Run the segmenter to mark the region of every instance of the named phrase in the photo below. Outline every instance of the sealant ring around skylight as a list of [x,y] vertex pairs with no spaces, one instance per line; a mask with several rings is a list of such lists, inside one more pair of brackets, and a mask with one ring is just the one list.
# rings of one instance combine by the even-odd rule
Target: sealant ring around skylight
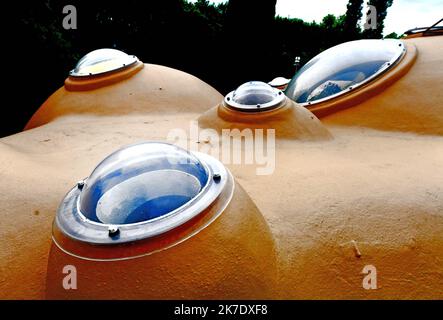
[[209,207],[219,196],[232,178],[228,170],[217,159],[202,153],[192,153],[171,144],[152,142],[147,142],[126,147],[115,152],[102,161],[88,178],[78,183],[65,197],[58,210],[55,221],[55,227],[67,237],[84,243],[105,245],[110,244],[119,244],[152,238],[170,232],[195,218]]

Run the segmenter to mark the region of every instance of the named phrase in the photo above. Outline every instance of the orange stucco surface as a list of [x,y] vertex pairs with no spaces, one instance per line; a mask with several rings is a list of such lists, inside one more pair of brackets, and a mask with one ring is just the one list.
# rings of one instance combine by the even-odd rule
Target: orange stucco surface
[[[48,99],[28,123],[26,131],[0,139],[0,206],[0,239],[7,244],[0,247],[0,299],[89,298],[194,298],[407,299],[443,299],[443,98],[440,84],[443,78],[443,37],[405,39],[407,45],[416,47],[416,57],[406,73],[366,100],[346,109],[340,108],[318,118],[295,105],[291,112],[278,112],[267,121],[255,122],[254,128],[270,129],[281,124],[288,132],[277,135],[275,171],[269,175],[256,175],[256,165],[227,164],[237,183],[232,202],[219,219],[197,235],[170,249],[146,257],[116,262],[90,261],[72,257],[60,251],[51,241],[52,223],[59,203],[75,182],[86,177],[105,156],[124,145],[149,140],[164,141],[172,129],[189,130],[190,121],[201,120],[201,127],[219,130],[231,126],[233,118],[240,127],[247,127],[239,115],[227,115],[219,110],[223,97],[208,85],[188,74],[156,65],[146,65],[130,77],[113,84],[87,91],[70,91],[63,87]],[[67,264],[78,266],[78,290],[65,291],[62,287],[62,267]],[[367,264],[377,267],[378,287],[375,291],[362,288],[362,270]],[[209,151],[216,146],[210,141],[197,141],[189,138],[189,147],[198,145]]]

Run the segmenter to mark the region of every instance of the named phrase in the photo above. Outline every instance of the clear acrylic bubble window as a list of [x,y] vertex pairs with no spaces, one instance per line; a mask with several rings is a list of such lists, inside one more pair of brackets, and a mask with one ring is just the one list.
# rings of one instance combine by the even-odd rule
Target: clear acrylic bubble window
[[304,66],[297,73],[290,82],[285,92],[288,97],[294,101],[301,104],[310,104],[317,103],[334,98],[368,82],[381,74],[390,68],[398,61],[405,51],[405,47],[401,41],[392,39],[376,40],[359,40],[344,43],[331,48],[321,53],[312,59]]
[[207,183],[209,178],[207,169],[197,158],[190,153],[173,145],[158,143],[144,143],[127,147],[112,154],[100,163],[86,181],[80,196],[80,212],[88,219],[95,222],[106,224],[129,224],[153,220],[163,216],[181,207],[197,196]]
[[275,88],[266,83],[259,81],[250,81],[240,86],[234,91],[230,92],[225,98],[225,104],[234,109],[241,111],[249,111],[256,112],[268,110],[278,107],[285,98],[285,97],[282,91]]

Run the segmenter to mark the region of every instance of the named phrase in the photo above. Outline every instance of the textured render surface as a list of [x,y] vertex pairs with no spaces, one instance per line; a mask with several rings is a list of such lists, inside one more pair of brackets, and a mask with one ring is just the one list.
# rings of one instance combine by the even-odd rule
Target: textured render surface
[[[148,140],[164,140],[171,129],[189,130],[189,122],[220,102],[223,98],[206,85],[193,83],[177,90],[187,93],[194,104],[201,95],[212,102],[205,108],[203,102],[187,112],[163,113],[162,109],[191,104],[184,100],[171,102],[170,91],[159,92],[158,103],[126,100],[127,114],[108,110],[100,114],[91,110],[77,114],[75,110],[64,110],[48,124],[0,140],[0,203],[2,207],[0,237],[8,245],[0,247],[0,298],[71,298],[109,297],[116,285],[124,292],[114,294],[119,298],[170,297],[230,297],[315,298],[443,298],[443,124],[440,91],[442,57],[440,53],[443,37],[413,38],[418,50],[417,61],[406,75],[377,96],[360,105],[320,119],[334,138],[325,140],[278,139],[275,146],[276,158],[275,173],[257,177],[254,165],[227,165],[246,194],[239,192],[225,216],[199,235],[161,255],[132,260],[104,267],[63,256],[51,243],[52,221],[59,202],[75,182],[87,176],[100,160],[122,145]],[[66,261],[78,265],[80,276],[89,293],[61,291],[61,266]],[[373,264],[378,270],[378,290],[362,289],[363,266]],[[191,146],[215,147],[210,140],[200,144],[191,138]],[[173,70],[160,68],[157,80],[164,71],[173,79]],[[80,108],[87,111],[89,103],[86,95]],[[51,114],[51,105],[46,104],[40,112]],[[156,272],[149,274],[144,265],[155,267]],[[55,110],[63,109],[55,99]],[[201,256],[201,250],[209,250],[206,257]],[[130,279],[127,269],[137,276]],[[91,101],[96,102],[98,98],[92,94]],[[234,214],[239,219],[227,219]]]

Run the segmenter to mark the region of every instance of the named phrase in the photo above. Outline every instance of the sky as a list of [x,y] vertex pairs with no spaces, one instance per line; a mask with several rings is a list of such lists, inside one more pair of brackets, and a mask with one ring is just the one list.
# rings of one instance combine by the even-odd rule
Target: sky
[[[429,26],[433,24],[443,17],[443,0],[394,0],[392,5],[388,10],[388,14],[385,23],[384,35],[394,32],[401,34],[407,30],[417,27],[422,27]],[[324,16],[328,14],[340,15],[345,13],[348,0],[277,0],[277,4],[276,8],[277,14],[283,17],[299,18],[308,21],[321,21]],[[225,2],[228,0],[213,0],[209,2],[218,3]]]

